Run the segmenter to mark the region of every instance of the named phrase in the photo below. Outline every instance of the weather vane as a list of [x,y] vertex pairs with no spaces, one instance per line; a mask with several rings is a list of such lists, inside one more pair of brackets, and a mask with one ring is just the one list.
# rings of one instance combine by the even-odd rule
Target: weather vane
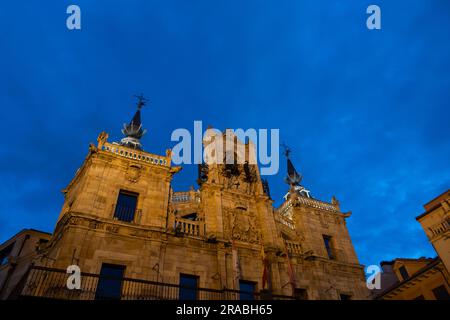
[[289,158],[289,157],[291,153],[291,149],[284,143],[282,143],[281,146],[284,150],[284,155],[287,157],[285,158]]
[[150,101],[144,97],[142,93],[139,95],[135,95],[135,96],[138,100],[137,107],[139,110],[142,109],[143,106],[146,105],[147,101],[148,102]]

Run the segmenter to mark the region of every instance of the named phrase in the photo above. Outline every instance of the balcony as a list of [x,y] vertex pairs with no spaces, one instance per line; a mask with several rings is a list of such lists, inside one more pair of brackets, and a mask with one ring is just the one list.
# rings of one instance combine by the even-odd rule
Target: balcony
[[290,254],[299,255],[303,253],[302,248],[300,244],[300,243],[293,241],[285,240],[286,245],[287,249]]
[[113,206],[113,218],[114,220],[118,220],[124,222],[139,224],[141,223],[142,215],[142,210],[140,209],[130,208],[125,206],[121,206],[117,205],[119,206]]
[[[300,204],[314,208],[328,211],[333,212],[340,212],[339,207],[337,204],[333,204],[311,198],[304,197],[299,197],[295,198]],[[280,214],[280,215],[284,216],[293,205],[292,201],[290,200],[286,200],[280,207],[275,210],[275,212]]]
[[128,148],[117,144],[106,143],[102,146],[101,150],[115,154],[119,156],[150,164],[159,166],[170,167],[170,156],[165,156],[167,157],[151,154],[146,152]]
[[[103,277],[97,274],[81,273],[81,285],[80,289],[67,289],[67,280],[70,275],[65,270],[35,266],[29,270],[27,277],[19,290],[21,298],[40,298],[60,300],[101,300],[106,299],[98,292],[105,292],[105,287],[102,291],[97,290],[100,281],[109,279],[109,283],[115,282],[120,284],[119,294],[115,297],[108,296],[109,299],[126,300],[179,300],[181,291],[185,289],[194,291],[197,300],[240,300],[241,297],[250,297],[256,300],[267,299],[266,294],[262,297],[260,292],[248,293],[230,289],[185,288],[177,284],[173,284],[139,279],[125,278],[117,279],[115,278]],[[290,300],[294,297],[282,295],[271,295],[271,299],[282,300]]]
[[182,235],[198,237],[203,237],[205,234],[205,226],[203,222],[201,221],[195,221],[176,217],[175,219],[174,228],[176,235]]
[[278,213],[275,213],[274,218],[275,216],[275,221],[287,227],[292,230],[295,230],[295,225],[293,221],[285,216],[282,215]]
[[176,204],[189,203],[200,203],[200,195],[198,191],[190,190],[192,191],[182,192],[174,192],[171,197],[171,202]]
[[443,220],[443,221],[428,228],[430,232],[430,240],[433,239],[438,236],[445,233],[449,230],[450,230],[450,219],[448,216],[447,218]]

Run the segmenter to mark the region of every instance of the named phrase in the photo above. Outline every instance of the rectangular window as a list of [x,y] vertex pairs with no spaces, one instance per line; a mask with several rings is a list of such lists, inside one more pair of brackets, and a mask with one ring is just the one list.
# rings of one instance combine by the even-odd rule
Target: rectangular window
[[11,253],[15,243],[12,243],[0,251],[0,266],[8,263],[8,257],[9,257]]
[[409,275],[405,267],[406,266],[401,266],[399,269],[399,271],[404,281],[405,280],[409,278]]
[[184,215],[183,214],[182,218],[185,219],[193,221],[196,221],[197,219],[197,213],[192,213]]
[[128,222],[132,222],[134,219],[137,203],[138,194],[122,190],[121,190],[119,194],[114,214],[115,218],[121,221]]
[[299,288],[295,288],[294,292],[294,296],[296,300],[308,300],[308,296],[307,291],[306,289]]
[[437,300],[450,300],[450,296],[445,286],[446,285],[442,285],[432,290],[434,295]]
[[180,274],[180,280],[179,299],[182,300],[195,300],[197,299],[198,291],[198,283],[199,277],[197,276],[184,274]]
[[340,300],[351,300],[351,295],[344,294],[340,294]]
[[256,284],[255,282],[240,280],[239,283],[240,296],[240,300],[254,300],[254,293],[256,289]]
[[335,259],[335,257],[332,246],[332,238],[331,236],[323,235],[324,242],[325,246],[329,259]]
[[100,276],[98,282],[95,300],[119,300],[121,297],[122,285],[124,273],[126,267],[121,265],[107,264],[103,263],[101,269]]

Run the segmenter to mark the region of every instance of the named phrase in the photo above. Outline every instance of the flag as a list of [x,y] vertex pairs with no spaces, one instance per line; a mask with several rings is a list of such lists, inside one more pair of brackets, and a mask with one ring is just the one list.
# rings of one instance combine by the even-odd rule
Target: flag
[[238,254],[238,250],[236,246],[235,245],[234,240],[232,240],[232,259],[234,274],[233,282],[234,284],[234,288],[237,290],[239,290],[239,281],[241,277],[240,266],[239,258]]
[[267,284],[268,284],[269,274],[268,265],[268,261],[265,254],[264,247],[262,244],[261,249],[261,257],[263,265],[262,285],[262,289],[265,289]]
[[285,240],[283,238],[283,242],[286,256],[287,261],[287,265],[290,283],[292,288],[292,295],[294,295],[296,286],[296,282],[295,275],[290,259],[289,253],[287,248]]

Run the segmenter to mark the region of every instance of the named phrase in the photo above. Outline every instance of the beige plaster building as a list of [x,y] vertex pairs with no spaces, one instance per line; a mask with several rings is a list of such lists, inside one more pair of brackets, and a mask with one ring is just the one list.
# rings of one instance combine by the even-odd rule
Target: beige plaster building
[[450,261],[450,189],[443,193],[428,203],[424,205],[425,212],[416,218],[422,226],[429,240],[437,252],[438,256],[433,259],[419,258],[421,259],[396,259],[392,261],[380,263],[384,271],[382,276],[381,283],[383,287],[377,294],[378,299],[391,300],[450,300],[450,275],[449,271]]

